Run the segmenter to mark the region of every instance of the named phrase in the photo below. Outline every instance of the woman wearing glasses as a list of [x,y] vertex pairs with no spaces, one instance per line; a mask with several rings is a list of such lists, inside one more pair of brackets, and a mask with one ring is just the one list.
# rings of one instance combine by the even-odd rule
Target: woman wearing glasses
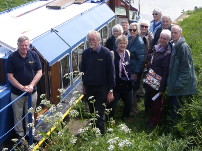
[[150,24],[151,25],[149,31],[153,33],[153,35],[154,35],[158,27],[160,27],[162,23],[161,21],[162,13],[160,9],[159,8],[155,8],[153,11],[152,16],[153,14],[153,19]]
[[133,94],[134,96],[133,101],[133,105],[131,113],[131,115],[135,115],[138,112],[137,105],[136,91],[139,89],[141,76],[143,70],[144,64],[144,50],[145,48],[144,43],[142,39],[139,35],[139,27],[137,23],[131,23],[129,26],[129,31],[128,44],[127,48],[130,52],[131,53],[130,58],[131,68],[131,72],[133,76],[134,81]]
[[153,36],[152,32],[149,31],[150,23],[148,20],[144,20],[144,19],[140,21],[139,24],[140,30],[140,34],[139,34],[142,39],[143,39],[145,46],[145,59],[146,59],[148,54],[152,53],[152,44],[154,36]]
[[[146,59],[148,55],[148,54],[152,53],[152,47],[153,35],[149,30],[149,28],[150,22],[147,20],[144,19],[140,21],[139,24],[140,32],[139,34],[142,39],[143,39],[145,46],[145,55],[144,59],[146,62]],[[136,94],[137,96],[137,100],[140,100],[141,97],[144,97],[144,93],[145,93],[143,86],[143,78],[144,74],[141,75],[140,86]]]

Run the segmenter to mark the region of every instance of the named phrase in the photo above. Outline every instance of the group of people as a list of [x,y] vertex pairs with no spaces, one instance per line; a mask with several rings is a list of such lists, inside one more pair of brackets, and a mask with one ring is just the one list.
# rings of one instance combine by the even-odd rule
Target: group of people
[[[105,113],[106,108],[112,109],[109,117],[114,117],[116,113],[116,107],[120,98],[125,103],[122,114],[122,120],[128,119],[138,113],[137,102],[138,93],[144,93],[145,112],[148,113],[149,117],[147,124],[154,127],[159,124],[164,100],[163,94],[167,91],[168,98],[170,105],[170,116],[173,121],[177,116],[177,112],[183,103],[182,97],[196,94],[196,78],[191,53],[191,51],[182,34],[182,28],[178,25],[173,25],[170,16],[162,14],[160,9],[156,8],[153,11],[153,16],[154,20],[150,22],[147,20],[142,20],[138,23],[130,23],[126,20],[122,20],[121,24],[116,24],[112,29],[112,35],[107,40],[105,46],[101,46],[100,43],[101,37],[99,32],[95,31],[89,31],[87,35],[87,40],[89,43],[89,48],[83,51],[80,71],[84,73],[82,78],[83,82],[83,93],[88,97],[93,96],[95,100],[94,105],[90,100],[88,101],[91,113],[96,111],[98,115],[96,125],[100,130],[104,135]],[[159,86],[154,88],[149,84],[144,81],[150,71],[151,70],[160,77]]]
[[[83,84],[83,92],[87,97],[94,96],[95,102],[88,100],[89,108],[91,113],[96,112],[97,118],[95,127],[99,128],[101,133],[105,134],[105,108],[113,109],[108,116],[114,117],[118,102],[121,98],[125,104],[122,114],[122,120],[127,119],[138,112],[137,103],[137,99],[138,93],[144,93],[144,98],[145,110],[150,116],[148,124],[155,126],[159,124],[163,105],[163,94],[167,91],[170,107],[171,118],[174,119],[177,117],[177,112],[183,103],[182,97],[192,95],[196,93],[196,80],[192,58],[191,51],[182,34],[182,28],[178,25],[173,25],[170,17],[162,14],[160,9],[155,8],[152,13],[154,20],[150,22],[144,19],[137,23],[130,23],[126,20],[122,20],[121,24],[116,24],[112,29],[112,35],[107,39],[105,47],[100,45],[101,37],[99,31],[89,31],[87,34],[87,40],[89,44],[89,48],[83,51],[81,63],[80,67],[80,71],[84,73],[82,78]],[[29,37],[23,36],[17,40],[18,50],[11,54],[8,59],[8,79],[12,85],[11,92],[11,99],[14,100],[24,92],[32,93],[32,105],[35,110],[37,98],[36,84],[40,79],[42,75],[42,66],[38,55],[29,48],[30,42]],[[20,100],[13,103],[14,120],[14,124],[18,123],[22,117],[24,106],[27,113],[27,96],[23,96]],[[157,75],[161,77],[159,87],[156,89],[143,80],[151,69]],[[15,127],[15,130],[20,140],[25,134],[22,123]],[[153,99],[156,94],[159,95]]]

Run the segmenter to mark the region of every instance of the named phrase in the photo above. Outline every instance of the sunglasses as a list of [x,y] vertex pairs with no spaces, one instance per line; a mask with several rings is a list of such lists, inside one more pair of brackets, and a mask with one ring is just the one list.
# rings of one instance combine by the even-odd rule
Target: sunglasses
[[157,13],[153,13],[155,14],[151,14],[154,15],[159,15]]
[[142,28],[148,28],[148,26],[142,25],[139,26]]
[[136,29],[129,29],[130,32],[133,32],[131,31],[135,32],[138,30]]

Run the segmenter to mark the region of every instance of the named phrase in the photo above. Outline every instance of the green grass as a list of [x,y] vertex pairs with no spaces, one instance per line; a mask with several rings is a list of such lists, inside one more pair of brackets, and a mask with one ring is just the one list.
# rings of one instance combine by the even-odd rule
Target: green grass
[[26,3],[34,1],[35,0],[0,0],[0,12],[13,8],[23,4],[27,4]]

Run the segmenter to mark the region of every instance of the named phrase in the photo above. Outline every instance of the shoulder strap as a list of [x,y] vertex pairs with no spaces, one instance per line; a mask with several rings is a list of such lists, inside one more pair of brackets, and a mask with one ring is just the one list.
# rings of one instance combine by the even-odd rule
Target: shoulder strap
[[129,50],[126,49],[126,53],[127,52],[129,57],[130,57],[130,53]]
[[114,56],[114,51],[110,51],[112,55],[112,59],[113,61],[115,57]]

